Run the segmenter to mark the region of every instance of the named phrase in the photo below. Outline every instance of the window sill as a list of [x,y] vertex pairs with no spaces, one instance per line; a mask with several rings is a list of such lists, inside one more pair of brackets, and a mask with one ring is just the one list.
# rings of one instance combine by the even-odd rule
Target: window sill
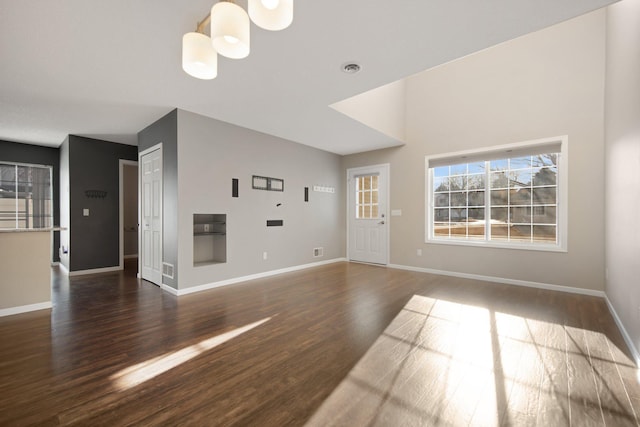
[[487,248],[506,249],[551,252],[557,252],[564,253],[568,252],[567,248],[557,245],[538,244],[534,245],[525,243],[506,243],[468,240],[438,239],[428,239],[424,242],[427,244],[448,245],[458,246],[477,247]]

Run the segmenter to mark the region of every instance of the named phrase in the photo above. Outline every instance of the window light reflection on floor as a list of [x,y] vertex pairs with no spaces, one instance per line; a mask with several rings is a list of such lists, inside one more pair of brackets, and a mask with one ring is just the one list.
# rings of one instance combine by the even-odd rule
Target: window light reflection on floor
[[118,391],[124,391],[134,387],[176,367],[196,357],[204,352],[212,349],[271,320],[271,316],[263,319],[202,341],[198,343],[182,349],[160,356],[151,359],[124,369],[111,376],[110,379]]
[[596,425],[606,419],[607,425],[638,425],[638,415],[623,382],[635,380],[636,368],[631,360],[602,333],[471,305],[414,295],[377,340],[309,421],[306,426],[359,425],[536,425]]

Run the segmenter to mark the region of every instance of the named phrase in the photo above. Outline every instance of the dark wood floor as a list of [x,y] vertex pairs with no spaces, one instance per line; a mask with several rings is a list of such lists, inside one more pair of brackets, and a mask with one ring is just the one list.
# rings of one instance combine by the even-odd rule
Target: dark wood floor
[[69,278],[55,274],[53,309],[0,318],[0,425],[105,425],[243,425],[262,426],[309,425],[638,425],[640,386],[623,340],[602,299],[355,264],[339,263],[176,298],[126,272]]

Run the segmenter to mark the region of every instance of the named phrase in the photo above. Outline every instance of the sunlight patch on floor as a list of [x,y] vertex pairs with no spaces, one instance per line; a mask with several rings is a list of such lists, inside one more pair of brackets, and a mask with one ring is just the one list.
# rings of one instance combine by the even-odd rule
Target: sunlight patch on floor
[[308,422],[307,426],[348,425],[480,425],[484,426],[517,425],[596,425],[605,421],[607,425],[637,425],[638,417],[623,383],[623,378],[635,377],[635,366],[605,335],[596,332],[495,311],[480,307],[414,295],[383,333]]
[[182,349],[160,356],[145,361],[122,370],[111,376],[110,379],[115,387],[119,391],[125,391],[147,381],[196,357],[201,354],[222,344],[271,320],[271,316],[259,321],[238,328],[202,341],[198,343]]

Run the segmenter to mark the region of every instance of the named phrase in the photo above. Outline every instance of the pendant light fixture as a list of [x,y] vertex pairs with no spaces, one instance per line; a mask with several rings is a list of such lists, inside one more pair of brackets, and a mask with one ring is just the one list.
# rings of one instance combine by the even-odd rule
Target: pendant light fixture
[[207,35],[197,32],[188,32],[183,37],[182,66],[184,71],[188,74],[196,78],[208,80],[213,79],[217,76],[217,54],[213,47],[211,39]]
[[248,13],[252,21],[258,26],[264,29],[274,31],[285,29],[292,23],[293,17],[293,0],[248,0]]
[[[211,9],[210,14],[198,23],[196,31],[185,34],[183,38],[182,66],[184,71],[194,77],[201,79],[214,79],[217,75],[217,54],[233,59],[239,59],[247,57],[250,51],[250,25],[251,21],[261,28],[273,31],[285,29],[293,22],[293,0],[248,0],[248,13],[233,0],[220,0]],[[210,38],[206,33],[206,28],[210,29]]]
[[247,57],[250,51],[250,21],[249,17],[243,8],[230,1],[220,1],[211,8],[211,38],[214,48],[219,54],[232,59],[239,59]]

